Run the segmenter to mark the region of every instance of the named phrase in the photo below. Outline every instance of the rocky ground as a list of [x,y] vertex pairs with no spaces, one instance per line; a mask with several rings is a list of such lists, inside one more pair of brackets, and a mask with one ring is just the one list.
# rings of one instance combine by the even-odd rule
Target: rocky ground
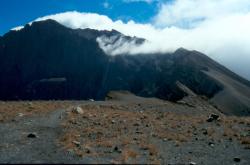
[[143,98],[135,96],[127,92],[111,92],[107,97],[107,101],[49,101],[45,102],[41,101],[31,102],[0,102],[0,163],[131,163],[177,164],[250,164],[250,117],[243,117],[225,116],[217,109],[208,103],[206,99],[195,95],[191,95],[176,103],[169,102],[151,98]]

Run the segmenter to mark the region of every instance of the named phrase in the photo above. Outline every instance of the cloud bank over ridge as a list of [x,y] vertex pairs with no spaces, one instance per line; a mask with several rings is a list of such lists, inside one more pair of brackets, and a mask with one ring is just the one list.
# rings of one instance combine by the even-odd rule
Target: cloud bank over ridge
[[[176,0],[172,2],[161,3],[159,10],[157,15],[153,17],[151,22],[146,24],[137,23],[132,20],[127,22],[124,22],[120,20],[115,21],[106,16],[93,13],[80,13],[75,11],[51,15],[39,18],[34,21],[39,21],[49,19],[53,19],[66,26],[74,29],[79,28],[90,28],[100,30],[110,30],[114,29],[126,35],[139,37],[148,40],[141,46],[135,46],[131,43],[114,45],[115,50],[109,43],[108,53],[113,55],[125,53],[133,54],[142,53],[158,53],[171,52],[181,47],[182,47],[192,50],[197,50],[206,54],[225,65],[234,71],[250,79],[250,67],[249,63],[250,59],[250,2],[247,0],[241,0],[240,2],[237,0]],[[99,44],[106,45],[104,40],[99,39]]]

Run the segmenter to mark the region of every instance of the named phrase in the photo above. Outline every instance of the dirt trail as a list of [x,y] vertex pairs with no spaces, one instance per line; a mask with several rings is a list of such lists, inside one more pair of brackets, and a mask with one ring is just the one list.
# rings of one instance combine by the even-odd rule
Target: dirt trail
[[[61,149],[57,145],[57,140],[62,132],[62,129],[60,125],[65,110],[58,110],[47,114],[46,116],[26,117],[19,117],[15,119],[16,121],[0,124],[0,163],[65,163],[69,162],[74,158]],[[38,137],[34,138],[30,138],[26,137],[31,133],[33,133]]]

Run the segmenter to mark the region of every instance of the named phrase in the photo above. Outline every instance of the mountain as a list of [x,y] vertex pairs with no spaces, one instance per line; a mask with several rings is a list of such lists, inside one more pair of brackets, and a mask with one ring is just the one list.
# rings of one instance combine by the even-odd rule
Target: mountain
[[139,38],[126,36],[115,30],[109,31],[100,31],[89,29],[70,29],[52,20],[45,20],[47,21],[35,22],[30,25],[26,25],[21,31],[11,31],[0,38],[0,99],[6,100],[68,99],[90,99],[103,100],[108,92],[112,90],[127,90],[132,92],[137,95],[147,97],[156,97],[173,101],[177,101],[188,95],[187,89],[198,95],[202,95],[208,98],[208,100],[226,114],[243,115],[250,115],[250,82],[237,75],[200,52],[195,51],[191,51],[181,48],[172,53],[160,54],[155,54],[121,55],[111,56],[106,54],[97,41],[98,38],[103,37],[109,39],[108,45],[116,44],[121,42],[132,42],[139,45],[146,40]]

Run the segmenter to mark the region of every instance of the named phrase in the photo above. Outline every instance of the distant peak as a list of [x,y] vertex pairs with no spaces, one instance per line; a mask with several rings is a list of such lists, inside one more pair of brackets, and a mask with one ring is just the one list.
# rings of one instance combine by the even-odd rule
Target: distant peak
[[46,25],[49,26],[47,25],[52,26],[63,26],[63,27],[65,26],[56,21],[51,19],[47,19],[47,20],[38,21],[32,22],[31,26],[44,25],[42,26]]
[[114,29],[113,30],[112,28],[111,33],[116,34],[122,34],[120,32]]
[[177,52],[177,54],[182,53],[186,53],[190,51],[186,49],[181,47],[182,48],[178,48],[174,53],[176,54]]

